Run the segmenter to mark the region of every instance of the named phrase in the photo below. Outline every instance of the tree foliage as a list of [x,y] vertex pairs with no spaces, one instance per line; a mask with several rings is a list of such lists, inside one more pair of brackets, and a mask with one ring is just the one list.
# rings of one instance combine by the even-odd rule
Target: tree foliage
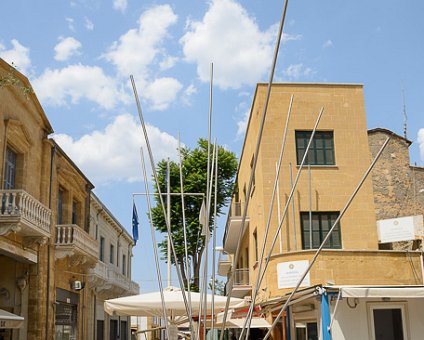
[[[201,257],[204,250],[204,239],[201,235],[201,226],[199,222],[199,214],[202,203],[202,196],[184,196],[188,252],[194,286],[198,288]],[[199,138],[197,147],[192,150],[185,148],[180,149],[183,157],[182,168],[184,188],[185,193],[206,193],[207,171],[207,141]],[[217,212],[218,216],[222,213],[222,209],[228,202],[233,190],[234,178],[237,168],[237,160],[235,154],[218,146],[218,179]],[[185,261],[185,255],[183,226],[182,203],[180,196],[171,196],[171,227],[174,245],[183,278],[186,284]],[[156,205],[152,210],[153,223],[156,229],[162,233],[167,233],[166,225],[162,207],[158,196],[155,196]],[[166,211],[167,173],[167,161],[163,160],[158,163],[157,169],[160,188]],[[175,193],[180,193],[180,172],[178,163],[170,162],[170,192]],[[167,238],[159,244],[161,251],[166,257],[167,253]],[[211,207],[210,226],[210,232],[213,226],[213,207]],[[213,182],[211,203],[213,203],[215,187]],[[170,260],[175,264],[173,255]],[[159,192],[155,184],[155,193]],[[213,148],[211,144],[211,155]]]

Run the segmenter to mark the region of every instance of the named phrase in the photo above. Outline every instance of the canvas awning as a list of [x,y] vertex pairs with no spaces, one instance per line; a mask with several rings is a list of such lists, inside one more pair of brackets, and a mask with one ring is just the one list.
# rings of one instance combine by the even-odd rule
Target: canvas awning
[[24,321],[24,317],[19,316],[1,309],[0,310],[0,329],[19,328],[23,326]]
[[341,296],[344,298],[397,298],[424,298],[424,286],[333,286],[331,287],[325,287],[331,290],[333,289],[337,289],[341,292]]
[[[138,316],[162,316],[163,312],[160,292],[149,293],[106,300],[104,303],[104,310],[111,315]],[[187,316],[183,297],[180,288],[170,287],[164,289],[164,298],[169,317],[172,310],[172,316]],[[227,297],[215,295],[214,300],[214,313],[221,311],[225,308]],[[192,292],[191,297],[193,316],[197,316],[200,303],[201,293]],[[247,304],[244,299],[231,298],[230,303],[230,308],[237,308],[246,306]],[[207,310],[210,315],[211,312],[211,305],[212,295],[207,295]],[[185,293],[188,301],[188,292]]]
[[[257,317],[253,317],[251,320],[250,328],[271,328],[271,324],[263,318]],[[224,328],[243,328],[245,322],[245,318],[233,318],[226,321],[226,327]],[[221,324],[217,324],[218,327]]]

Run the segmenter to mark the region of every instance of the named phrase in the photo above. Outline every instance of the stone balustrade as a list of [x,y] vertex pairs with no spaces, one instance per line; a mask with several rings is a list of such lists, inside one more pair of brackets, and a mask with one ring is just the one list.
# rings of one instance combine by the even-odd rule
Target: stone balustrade
[[[51,221],[51,210],[49,209],[36,199],[24,190],[0,190],[0,227],[2,222],[4,222],[13,227],[12,230],[24,236],[43,236],[50,237],[51,233],[50,227]],[[4,234],[8,232],[6,230],[2,233],[0,229],[0,234]]]
[[[64,255],[80,255],[87,256],[93,259],[98,259],[99,255],[99,245],[98,241],[94,240],[88,233],[78,226],[74,224],[70,224],[66,225],[56,225],[56,240],[55,244],[57,249],[57,254],[61,250],[65,250],[72,253],[64,253]],[[59,255],[58,258],[63,257]]]

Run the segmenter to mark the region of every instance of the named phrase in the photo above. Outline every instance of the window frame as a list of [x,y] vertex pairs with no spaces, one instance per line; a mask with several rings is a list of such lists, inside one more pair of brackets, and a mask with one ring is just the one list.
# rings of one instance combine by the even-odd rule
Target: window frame
[[[323,130],[319,131],[315,131],[314,138],[309,149],[308,155],[305,161],[305,165],[309,165],[312,167],[317,167],[336,166],[335,151],[334,134],[334,130]],[[295,133],[296,160],[296,164],[299,166],[302,160],[308,143],[313,130],[296,130]],[[326,138],[322,138],[327,135],[329,136],[328,140],[331,141],[331,145],[326,145]],[[327,152],[331,152],[332,162],[329,160],[327,160]],[[310,154],[313,153],[314,162],[312,163],[309,162]],[[318,163],[319,154],[318,151],[320,151],[321,156],[323,160],[322,163]],[[303,147],[300,147],[299,139],[303,139]],[[317,146],[318,141],[322,141],[322,146]]]
[[109,259],[109,263],[113,265],[114,263],[115,252],[114,248],[114,244],[112,243],[110,243],[110,250]]
[[[4,173],[4,181],[3,185],[5,190],[11,190],[16,189],[16,183],[18,167],[18,153],[12,148],[8,145],[6,147],[6,156],[4,160],[4,164],[5,168]],[[9,177],[11,177],[10,179],[9,181]]]
[[374,314],[374,310],[383,309],[401,309],[402,324],[402,328],[404,340],[408,340],[410,339],[409,323],[408,308],[407,302],[403,301],[396,301],[394,302],[368,302],[367,307],[368,317],[367,315],[368,324],[369,338],[372,340],[376,340],[375,331]]
[[[334,222],[341,213],[337,211],[312,211],[312,219],[314,222],[314,217],[318,216],[319,220],[319,243],[317,247],[314,247],[314,229],[312,225],[312,246],[306,247],[307,240],[309,244],[310,235],[309,237],[309,212],[300,212],[300,223],[302,243],[302,249],[305,250],[318,249]],[[324,246],[324,249],[343,249],[342,240],[341,225],[339,220],[338,226],[333,231],[332,235],[328,241],[331,244],[328,246]],[[323,232],[322,217],[326,216],[328,221],[332,222],[331,223],[325,233]],[[339,246],[334,246],[333,242],[334,235],[338,232],[339,239]],[[304,225],[304,220],[303,216],[307,217],[307,223],[308,224]],[[333,220],[331,215],[335,215]]]
[[101,236],[100,235],[99,246],[99,260],[102,262],[104,262],[105,248],[104,250],[105,241],[105,237]]

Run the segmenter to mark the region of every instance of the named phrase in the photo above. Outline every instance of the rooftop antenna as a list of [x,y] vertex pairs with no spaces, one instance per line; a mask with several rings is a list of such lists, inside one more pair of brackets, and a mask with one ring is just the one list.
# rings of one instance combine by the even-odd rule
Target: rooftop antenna
[[402,96],[403,106],[404,124],[404,138],[407,139],[407,115],[406,108],[405,97],[405,93],[403,83],[401,83],[401,88]]

